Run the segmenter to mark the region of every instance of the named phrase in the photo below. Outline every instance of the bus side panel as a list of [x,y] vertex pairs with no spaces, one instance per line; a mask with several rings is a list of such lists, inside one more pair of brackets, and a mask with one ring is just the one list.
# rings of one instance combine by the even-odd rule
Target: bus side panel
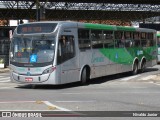
[[87,49],[85,50],[80,50],[79,55],[79,64],[81,71],[83,68],[81,67],[85,67],[83,66],[88,65],[90,67],[91,71],[90,75],[92,79],[93,78],[95,78],[93,76],[95,75],[92,64],[91,65],[92,52],[89,48],[89,50]]
[[[92,76],[94,77],[98,77],[105,76],[110,74],[112,74],[110,73],[114,71],[110,70],[110,60],[102,54],[100,53],[99,49],[93,49],[92,52],[91,62],[92,66],[92,72],[93,70],[92,74],[93,72]],[[116,66],[115,67],[116,69]]]

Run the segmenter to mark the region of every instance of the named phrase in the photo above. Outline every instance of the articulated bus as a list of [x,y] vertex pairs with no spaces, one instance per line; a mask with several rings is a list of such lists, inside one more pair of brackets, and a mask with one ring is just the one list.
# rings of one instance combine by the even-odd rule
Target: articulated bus
[[160,33],[157,33],[157,40],[158,52],[158,61],[156,62],[160,63]]
[[79,81],[84,84],[90,79],[108,75],[116,74],[130,71],[135,74],[140,71],[142,72],[146,69],[144,68],[153,66],[157,64],[157,51],[156,32],[155,30],[139,28],[118,26],[110,25],[98,24],[84,23],[68,21],[49,21],[45,22],[36,22],[24,24],[19,25],[14,31],[13,38],[11,42],[10,55],[10,71],[11,81],[24,84],[34,84],[32,85],[41,84],[53,84],[51,85],[64,84]]

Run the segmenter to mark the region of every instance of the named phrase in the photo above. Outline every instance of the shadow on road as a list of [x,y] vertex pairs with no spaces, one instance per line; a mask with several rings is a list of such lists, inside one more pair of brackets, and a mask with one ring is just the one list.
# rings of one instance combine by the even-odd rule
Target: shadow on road
[[[20,85],[17,87],[15,88],[26,89],[41,89],[45,90],[44,89],[48,90],[51,89],[56,89],[54,90],[59,89],[65,89],[77,87],[81,87],[82,86],[80,82],[76,82],[67,84],[59,85]],[[100,84],[110,81],[115,81],[113,80],[121,79],[125,77],[128,77],[132,75],[130,72],[125,72],[127,73],[123,73],[111,75],[106,76],[92,79],[88,81],[86,85],[82,85],[85,86],[87,86],[95,84]],[[144,73],[156,71],[158,71],[158,69],[156,68],[147,68]]]
[[149,72],[158,71],[160,69],[156,68],[147,68],[146,67],[145,72]]

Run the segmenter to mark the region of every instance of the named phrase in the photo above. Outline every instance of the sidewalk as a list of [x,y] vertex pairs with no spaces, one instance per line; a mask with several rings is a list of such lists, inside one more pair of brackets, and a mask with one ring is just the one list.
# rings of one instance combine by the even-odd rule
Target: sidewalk
[[5,67],[7,68],[0,68],[0,73],[1,73],[9,72],[9,67]]

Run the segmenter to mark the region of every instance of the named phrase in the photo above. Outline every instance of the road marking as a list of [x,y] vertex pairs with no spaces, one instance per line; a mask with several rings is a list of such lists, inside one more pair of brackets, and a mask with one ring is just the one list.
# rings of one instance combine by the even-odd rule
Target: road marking
[[134,78],[141,76],[142,75],[133,75],[135,76],[126,77],[119,80],[126,81],[127,81]]
[[94,101],[54,101],[57,102],[65,102],[70,103],[68,102],[74,103],[72,102],[77,103],[79,102],[79,103],[92,102],[97,102],[93,100]]
[[140,80],[148,80],[156,77],[158,75],[150,75],[146,77],[144,77]]
[[10,80],[2,80],[4,81],[0,81],[0,83],[10,82]]
[[71,110],[57,106],[53,104],[48,101],[42,101],[48,106],[50,106],[55,107],[60,110],[63,111],[71,111]]
[[[73,114],[74,115],[84,115],[84,114],[76,112],[73,111],[62,107],[60,107],[51,103],[52,102],[47,101],[38,101],[38,102],[40,102],[41,102],[48,106],[48,107],[55,108],[57,109],[52,110],[54,109],[46,110],[24,110],[26,109],[22,110],[12,110],[13,111],[62,111]],[[37,103],[37,102],[37,101],[1,101],[0,100],[0,104],[7,104],[22,103]],[[9,110],[5,110],[5,111],[11,111]],[[1,110],[0,111],[4,111],[4,110]],[[60,114],[59,114],[57,115],[62,115]]]
[[10,87],[0,87],[0,89],[10,89],[15,87],[17,86],[14,86]]
[[83,93],[61,93],[64,94],[85,94]]
[[9,77],[3,77],[5,78],[0,78],[0,80],[9,79],[11,78]]
[[82,115],[86,115],[81,113],[75,112],[74,111],[61,107],[60,107],[51,103],[48,101],[43,101],[47,106],[56,107],[58,109],[60,110],[56,110],[53,111],[57,111],[61,110],[59,111],[65,111],[74,115],[78,115],[78,116]]

